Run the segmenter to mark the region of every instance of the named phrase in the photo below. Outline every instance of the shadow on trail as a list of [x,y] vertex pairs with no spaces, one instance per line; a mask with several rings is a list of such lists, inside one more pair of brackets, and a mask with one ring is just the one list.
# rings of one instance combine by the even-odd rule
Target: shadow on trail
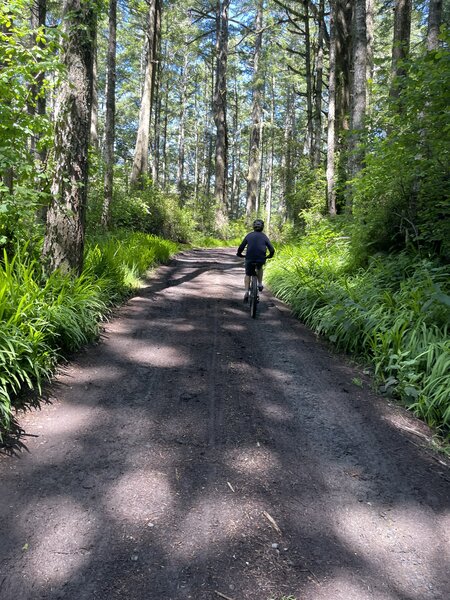
[[[230,262],[230,256],[228,252],[215,253],[209,260],[205,260],[202,256],[206,253],[203,251],[197,251],[201,258],[199,261],[196,257],[195,251],[191,251],[190,255],[194,254],[194,261],[186,258],[187,254],[182,252],[175,257],[164,270],[157,271],[160,279],[163,272],[162,282],[156,284],[150,279],[146,279],[147,285],[142,288],[139,295],[145,295],[146,291],[152,293],[156,293],[162,291],[168,287],[177,286],[195,279],[201,274],[213,270],[225,271],[234,269],[242,263],[242,259],[237,258]],[[183,269],[188,270],[187,274],[173,277],[183,271]],[[192,267],[193,263],[195,266],[194,270]]]
[[16,418],[14,416],[11,420],[9,430],[1,432],[2,436],[2,442],[0,445],[0,455],[13,456],[19,456],[21,452],[25,452],[29,450],[23,440],[27,435],[24,429],[19,424]]
[[[174,280],[184,293],[153,283],[123,309],[121,319],[113,323],[104,343],[77,358],[77,380],[67,377],[64,394],[73,419],[59,425],[54,413],[54,433],[34,463],[26,462],[20,475],[4,472],[1,511],[14,505],[14,518],[4,518],[0,540],[0,596],[5,600],[39,599],[214,600],[220,594],[236,599],[263,600],[291,595],[303,600],[324,599],[443,600],[448,583],[442,531],[435,526],[448,509],[448,495],[438,467],[405,441],[408,437],[389,422],[367,391],[345,392],[350,368],[334,361],[310,334],[290,321],[284,322],[267,300],[260,320],[250,319],[240,300],[241,265],[225,254],[218,268],[226,279],[215,281],[208,262]],[[422,567],[407,559],[421,539]],[[178,263],[165,271],[170,281],[179,271]],[[153,302],[151,295],[165,292],[160,302]]]
[[9,427],[7,431],[1,430],[2,440],[0,444],[0,455],[13,456],[19,456],[21,452],[27,452],[28,448],[25,442],[26,437],[37,437],[26,432],[20,424],[20,419],[24,414],[33,412],[33,411],[51,403],[49,396],[50,383],[43,386],[41,394],[34,390],[22,393],[21,397],[15,401],[15,414],[11,416]]
[[[181,285],[196,278],[201,274],[211,270],[225,271],[236,268],[236,259],[231,263],[229,253],[215,253],[211,258],[198,261],[196,255],[203,256],[206,252],[193,250],[190,254],[194,256],[196,270],[190,269],[186,275],[178,277],[173,277],[180,272],[180,266],[187,263],[185,257],[189,255],[182,251],[166,265],[160,267],[159,273],[165,273],[160,284],[144,276],[143,280],[144,284],[140,291],[135,294],[134,299],[140,296],[153,295],[159,293],[169,287]],[[12,417],[9,431],[1,432],[3,440],[0,444],[0,454],[13,455],[28,450],[24,440],[26,433],[18,424],[17,417]],[[50,387],[57,385],[53,383],[43,385],[43,390],[40,394],[36,391],[22,392],[20,399],[15,401],[15,407],[19,415],[35,409],[39,409],[44,405],[50,403],[48,396]],[[65,360],[70,360],[73,356],[68,356]]]

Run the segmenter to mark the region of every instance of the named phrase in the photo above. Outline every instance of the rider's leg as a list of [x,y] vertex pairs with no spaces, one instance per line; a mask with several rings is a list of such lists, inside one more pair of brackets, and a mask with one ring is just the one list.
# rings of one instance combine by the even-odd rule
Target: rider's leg
[[259,265],[259,267],[257,270],[258,287],[259,291],[261,291],[263,290],[263,286],[262,282],[263,278],[263,265]]
[[250,285],[250,279],[252,270],[251,263],[249,263],[246,259],[245,264],[245,272],[244,283],[245,289],[244,302],[248,302],[248,292]]
[[260,285],[262,285],[263,275],[263,266],[260,266],[257,272],[257,277],[259,286]]
[[244,302],[247,303],[248,301],[249,295],[250,277],[250,276],[245,275],[244,282],[245,287]]

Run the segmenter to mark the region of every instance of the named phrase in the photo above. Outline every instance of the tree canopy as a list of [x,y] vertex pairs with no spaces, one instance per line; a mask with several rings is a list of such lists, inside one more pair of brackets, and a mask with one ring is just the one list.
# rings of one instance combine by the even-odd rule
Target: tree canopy
[[[355,248],[359,256],[415,245],[443,257],[448,256],[448,56],[448,4],[433,0],[427,2],[318,0],[205,1],[123,0],[98,3],[64,2],[62,6],[49,0],[10,0],[0,8],[0,244],[8,248],[29,238],[30,229],[45,237],[44,254],[54,269],[61,264],[56,252],[80,255],[67,263],[71,268],[81,264],[83,243],[65,245],[74,226],[83,238],[85,228],[129,226],[158,233],[168,231],[186,238],[177,227],[167,226],[167,219],[226,237],[236,219],[250,219],[257,214],[267,219],[274,232],[301,231],[321,215],[346,214],[355,224]],[[87,45],[79,49],[79,60],[92,59],[92,69],[87,69],[84,100],[80,98],[83,86],[70,75],[78,51],[70,46],[70,32],[78,20]],[[73,90],[72,101],[86,106],[91,124],[91,138],[83,137],[79,113],[61,107],[63,90]],[[72,168],[84,174],[74,185],[81,195],[79,203],[60,198]],[[74,167],[73,147],[61,135],[63,125],[86,157],[84,166]],[[68,219],[73,223],[56,235],[54,227]],[[83,10],[92,10],[90,30]]]

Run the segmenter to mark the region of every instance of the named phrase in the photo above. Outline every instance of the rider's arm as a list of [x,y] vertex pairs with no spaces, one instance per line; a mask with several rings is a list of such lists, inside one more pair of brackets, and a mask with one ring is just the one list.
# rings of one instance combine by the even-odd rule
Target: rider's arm
[[248,242],[247,239],[247,235],[242,242],[237,250],[237,256],[242,256],[242,253],[246,246]]
[[269,253],[268,258],[272,258],[274,256],[275,250],[273,246],[269,240],[267,240],[266,245],[269,250]]

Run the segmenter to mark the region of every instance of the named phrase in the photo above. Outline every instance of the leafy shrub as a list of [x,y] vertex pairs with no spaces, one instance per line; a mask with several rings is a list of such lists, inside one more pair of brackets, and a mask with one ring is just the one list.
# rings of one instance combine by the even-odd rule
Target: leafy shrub
[[[180,207],[177,195],[164,193],[148,185],[144,190],[135,190],[131,193],[116,191],[111,207],[111,230],[126,229],[137,232],[147,233],[178,242],[189,242],[193,235],[194,229],[194,223],[191,211],[188,207]],[[88,210],[88,220],[90,229],[95,230],[100,223],[103,198],[100,190],[94,191],[91,195]]]
[[[11,257],[16,246],[30,240],[30,235],[40,234],[39,227],[36,227],[36,212],[46,203],[47,197],[44,191],[47,186],[45,174],[41,172],[43,165],[38,165],[30,144],[30,138],[34,139],[37,150],[43,150],[48,146],[52,127],[48,116],[36,114],[31,109],[37,100],[33,95],[31,90],[36,87],[36,81],[44,63],[46,70],[53,72],[54,77],[43,79],[41,93],[48,91],[51,85],[57,85],[57,77],[61,68],[56,50],[58,32],[53,28],[39,29],[34,32],[30,31],[28,20],[22,17],[29,13],[30,5],[26,0],[11,0],[0,4],[0,49],[1,63],[0,86],[0,171],[3,180],[0,184],[0,247],[6,248]],[[36,37],[36,42],[32,43],[32,32]]]
[[303,227],[310,228],[320,221],[327,209],[325,189],[326,191],[326,177],[323,167],[315,169],[311,168],[309,159],[303,156],[299,163],[295,190],[290,196],[288,200],[289,212],[294,222]]
[[450,146],[448,141],[450,94],[450,53],[447,46],[416,59],[409,66],[399,101],[408,110],[400,110],[392,105],[387,113],[390,119],[373,129],[366,148],[366,165],[354,182],[354,212],[356,223],[352,244],[355,260],[362,265],[366,264],[368,257],[379,251],[398,251],[411,246],[435,254],[450,257],[450,173],[448,167],[450,163]]

